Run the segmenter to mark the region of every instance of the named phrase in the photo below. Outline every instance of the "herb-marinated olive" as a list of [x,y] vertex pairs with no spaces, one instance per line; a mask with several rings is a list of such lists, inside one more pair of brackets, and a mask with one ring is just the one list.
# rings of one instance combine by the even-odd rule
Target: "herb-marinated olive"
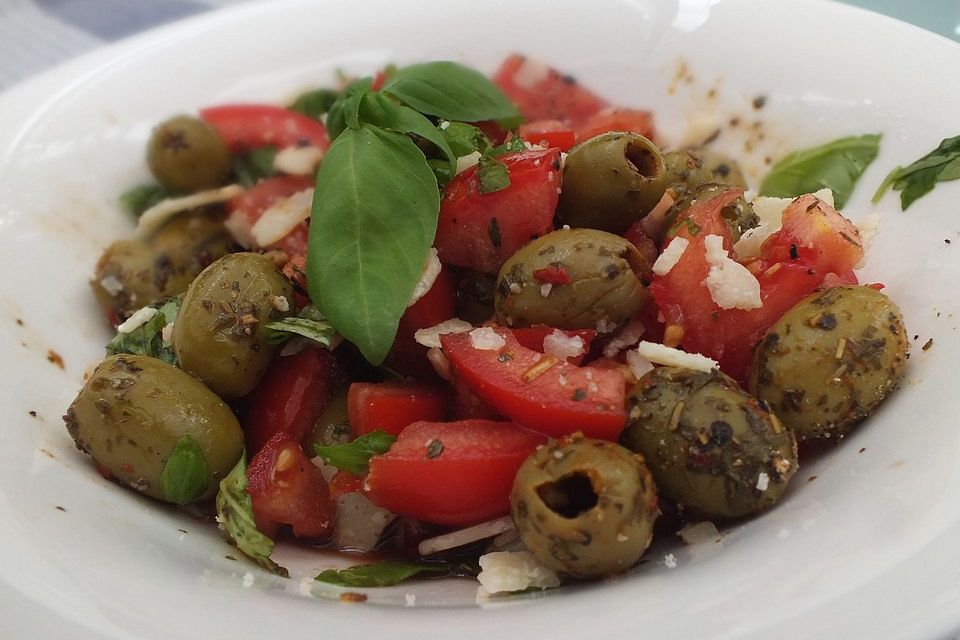
[[587,328],[611,331],[639,312],[649,299],[639,275],[649,270],[649,266],[636,248],[621,237],[606,232],[589,229],[556,230],[525,245],[504,264],[498,277],[495,295],[495,305],[499,322],[511,326],[523,327],[540,324],[567,329]]
[[723,183],[742,188],[747,188],[746,181],[737,162],[713,150],[702,147],[688,147],[683,149],[669,152],[664,155],[668,184],[673,187],[682,190],[696,187],[704,183]]
[[178,216],[162,227],[149,241],[129,240],[115,242],[108,247],[97,263],[94,278],[91,283],[95,296],[105,313],[121,319],[138,309],[184,292],[196,276],[213,261],[236,248],[233,240],[216,214],[193,211]]
[[896,305],[884,294],[868,286],[841,286],[811,295],[801,301],[772,326],[756,349],[750,380],[750,390],[770,405],[771,409],[792,429],[800,440],[840,437],[873,412],[882,400],[897,386],[905,369],[908,341],[901,314]]
[[708,517],[737,517],[755,513],[774,504],[780,497],[797,468],[796,441],[791,431],[765,410],[757,400],[743,392],[735,381],[718,371],[703,372],[673,367],[661,367],[643,375],[628,398],[629,423],[621,437],[621,443],[629,449],[643,454],[657,483],[661,496],[698,515]]
[[172,191],[194,191],[223,184],[229,175],[232,167],[232,160],[227,146],[216,130],[204,121],[190,116],[176,116],[159,124],[153,131],[147,147],[147,160],[151,171],[160,184]]
[[662,198],[668,183],[662,155],[654,143],[639,134],[623,132],[608,132],[587,140],[571,149],[564,163],[562,186],[557,212],[559,222],[574,227],[599,229],[617,234],[623,234],[631,224],[647,215]]
[[[680,191],[677,198],[666,214],[665,228],[668,241],[674,234],[674,230],[680,225],[688,223],[685,213],[692,204],[710,199],[734,188],[739,188],[729,184],[713,183],[701,183],[700,185]],[[755,213],[752,206],[741,196],[732,203],[721,210],[721,217],[731,230],[733,242],[737,242],[743,233],[759,224],[759,218]]]
[[158,359],[142,356],[118,355],[106,358],[99,364],[64,416],[67,428],[79,449],[90,454],[97,464],[105,468],[119,481],[151,497],[171,502],[183,503],[212,497],[216,492],[219,481],[232,469],[243,452],[243,437],[239,424],[229,407],[194,377]]
[[638,561],[651,541],[654,523],[659,513],[656,488],[642,457],[610,442],[588,439],[577,434],[537,449],[521,466],[515,479],[510,499],[512,515],[522,541],[544,565],[556,571],[583,578],[592,578],[624,572]]
[[269,344],[264,325],[283,317],[293,294],[292,285],[266,256],[252,253],[234,253],[219,259],[198,275],[187,291],[173,329],[173,342],[178,361],[183,369],[197,376],[219,395],[226,398],[240,397],[252,390],[266,369],[277,349]]

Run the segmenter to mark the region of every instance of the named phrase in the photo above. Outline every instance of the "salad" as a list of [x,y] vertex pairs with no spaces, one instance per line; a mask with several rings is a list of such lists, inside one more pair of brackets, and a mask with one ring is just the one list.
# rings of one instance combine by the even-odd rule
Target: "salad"
[[[270,572],[288,575],[271,557],[280,538],[356,554],[356,567],[322,572],[316,580],[352,587],[375,587],[430,576],[476,576],[489,593],[525,591],[622,573],[639,562],[653,539],[694,523],[726,523],[761,513],[777,504],[797,470],[805,443],[840,441],[896,389],[906,368],[908,341],[900,311],[878,283],[861,283],[857,275],[868,235],[839,212],[877,151],[880,136],[854,136],[790,154],[775,164],[754,197],[735,160],[703,145],[666,151],[659,146],[653,113],[612,106],[572,78],[531,59],[514,54],[490,78],[457,63],[439,61],[383,70],[376,75],[305,93],[289,105],[222,105],[171,118],[155,127],[146,154],[155,182],[124,193],[122,201],[138,219],[136,237],[111,243],[96,265],[92,290],[116,334],[64,417],[68,432],[102,474],[154,500],[211,510],[229,542]],[[928,158],[894,172],[885,185],[901,191],[904,207],[931,188]]]

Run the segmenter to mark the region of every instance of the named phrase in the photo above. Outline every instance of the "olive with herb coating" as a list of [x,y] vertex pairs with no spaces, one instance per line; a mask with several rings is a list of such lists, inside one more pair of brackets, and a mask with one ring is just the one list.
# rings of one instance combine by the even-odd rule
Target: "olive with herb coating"
[[872,413],[898,384],[903,376],[908,349],[908,339],[900,310],[886,295],[868,286],[839,286],[811,295],[802,300],[773,325],[756,349],[749,383],[751,391],[767,403],[780,419],[792,429],[800,440],[843,437],[850,429]]
[[676,503],[678,507],[701,517],[733,518],[753,514],[773,505],[780,497],[797,468],[797,444],[792,432],[754,398],[745,393],[733,379],[716,370],[705,372],[675,367],[660,367],[649,372],[638,381],[627,401],[629,422],[621,437],[621,443],[629,449],[643,454],[659,488],[661,496]]
[[173,344],[178,361],[183,369],[197,376],[222,398],[242,397],[255,387],[275,354],[277,347],[268,343],[265,325],[285,316],[293,295],[292,286],[268,257],[253,253],[234,253],[219,259],[198,275],[187,291],[173,329]]
[[182,114],[166,120],[154,128],[147,147],[147,160],[150,170],[161,185],[169,190],[177,192],[192,191],[215,187],[224,184],[232,169],[232,158],[225,142],[216,130],[203,120]]
[[139,240],[123,240],[112,243],[97,261],[94,278],[91,283],[95,297],[106,314],[122,319],[140,308],[183,293],[196,276],[213,261],[236,248],[234,241],[224,226],[220,215],[201,211],[190,211],[173,218],[146,242]]
[[745,189],[747,185],[745,178],[737,162],[718,152],[704,147],[692,146],[664,154],[664,162],[666,169],[668,185],[680,190],[694,188],[704,183],[722,183]]
[[116,355],[103,360],[86,382],[64,417],[68,431],[80,450],[90,454],[96,463],[107,470],[120,482],[150,497],[170,502],[183,503],[210,498],[215,495],[219,481],[234,467],[243,452],[243,436],[237,420],[228,406],[194,377],[163,361],[146,356]]
[[523,464],[516,475],[510,498],[512,516],[521,539],[540,562],[553,570],[581,578],[595,578],[623,572],[636,564],[649,545],[659,511],[655,484],[642,457],[614,443],[590,439],[577,434],[538,448]]
[[[707,182],[679,192],[673,204],[668,211],[665,218],[666,241],[670,240],[675,234],[675,230],[681,225],[686,223],[687,218],[685,214],[692,204],[707,200],[738,187],[728,184]],[[733,243],[738,241],[743,233],[759,224],[759,218],[754,211],[752,205],[741,196],[721,210],[721,218],[730,229]]]
[[566,158],[563,169],[562,189],[560,194],[557,212],[558,222],[573,227],[598,229],[622,235],[633,223],[647,215],[660,201],[668,185],[663,157],[654,143],[639,134],[624,132],[608,132],[585,141],[572,148]]
[[495,293],[495,306],[499,323],[510,326],[525,327],[540,324],[563,329],[595,329],[608,333],[634,316],[644,307],[649,297],[640,276],[649,270],[649,266],[636,248],[622,237],[593,229],[569,229],[552,232],[525,245],[504,264],[499,273]]

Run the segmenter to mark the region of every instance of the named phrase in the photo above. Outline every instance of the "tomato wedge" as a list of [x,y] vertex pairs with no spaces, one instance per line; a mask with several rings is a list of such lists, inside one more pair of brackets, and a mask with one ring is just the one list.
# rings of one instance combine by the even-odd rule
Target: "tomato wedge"
[[559,437],[580,431],[589,437],[615,441],[625,425],[625,384],[622,376],[616,372],[577,366],[523,347],[509,329],[495,328],[496,333],[504,339],[504,346],[497,349],[479,349],[473,346],[470,334],[447,334],[441,336],[442,347],[456,376],[479,398],[520,426],[554,437]]
[[578,124],[607,106],[606,101],[580,85],[572,76],[565,75],[539,62],[520,55],[512,55],[505,59],[493,77],[493,81],[517,107],[528,121],[547,120],[561,120]]
[[[255,244],[249,231],[265,211],[278,202],[313,186],[313,179],[303,176],[279,176],[264,180],[227,202],[226,207],[228,213],[227,226],[241,242],[251,247]],[[307,254],[308,224],[304,222],[299,224],[287,235],[275,243],[263,248],[278,249],[287,253],[290,257]]]
[[424,521],[447,526],[467,526],[509,513],[509,494],[518,469],[525,459],[546,439],[542,436],[520,428],[511,423],[482,420],[466,420],[446,423],[420,422],[408,426],[386,454],[371,458],[364,490],[373,503],[394,513]]
[[436,378],[435,370],[426,358],[427,348],[417,343],[414,336],[417,330],[431,327],[456,316],[456,288],[454,278],[449,268],[443,267],[428,292],[415,303],[407,308],[400,320],[395,339],[388,358],[388,364],[402,373],[422,379]]
[[519,128],[519,135],[521,139],[534,145],[538,145],[548,148],[557,148],[561,151],[566,152],[576,144],[576,135],[571,126],[559,120],[541,120],[523,124]]
[[262,146],[273,145],[281,148],[293,146],[311,145],[326,150],[329,146],[329,139],[324,125],[318,121],[299,113],[273,105],[249,104],[234,104],[211,107],[200,110],[200,116],[218,131],[232,153],[236,154],[243,153]]
[[334,474],[329,483],[329,492],[330,498],[333,502],[340,496],[349,493],[357,492],[363,490],[363,478],[344,470],[339,470]]
[[558,149],[546,149],[505,155],[499,159],[508,167],[510,184],[507,188],[491,193],[480,193],[476,166],[457,175],[446,187],[440,210],[436,239],[436,245],[442,263],[471,268],[487,273],[496,274],[504,262],[530,240],[551,231],[559,194],[561,176]]
[[[521,346],[544,354],[544,339],[556,330],[552,327],[541,325],[531,327],[512,329],[513,335]],[[596,338],[597,332],[591,329],[581,329],[579,330],[560,330],[568,337],[574,337],[578,336],[584,341],[584,354],[568,359],[572,364],[580,365],[589,352],[592,341]]]
[[449,400],[446,392],[441,388],[424,385],[404,385],[396,383],[352,383],[348,392],[348,412],[350,425],[354,435],[359,436],[378,430],[397,436],[405,427],[415,422],[426,421],[442,421],[448,418]]
[[655,136],[652,113],[644,110],[610,108],[599,112],[582,122],[576,130],[577,139],[583,141],[610,131],[626,131],[636,133],[653,140]]

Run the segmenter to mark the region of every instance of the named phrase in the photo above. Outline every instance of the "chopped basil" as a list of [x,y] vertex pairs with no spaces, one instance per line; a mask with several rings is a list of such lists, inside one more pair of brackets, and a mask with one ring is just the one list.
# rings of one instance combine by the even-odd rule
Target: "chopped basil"
[[370,458],[387,452],[395,441],[396,437],[379,430],[361,436],[349,443],[329,446],[314,445],[315,452],[328,464],[356,475],[362,475],[366,472]]
[[793,152],[776,163],[762,182],[759,194],[763,196],[793,197],[827,188],[832,190],[837,208],[842,209],[849,199],[855,185],[862,174],[878,155],[881,135],[877,134],[845,137],[820,146]]
[[144,184],[133,188],[123,193],[119,199],[122,206],[130,213],[138,218],[148,209],[163,200],[171,196],[171,193],[161,186],[152,184]]
[[234,157],[233,170],[238,183],[245,187],[251,187],[261,180],[276,175],[273,164],[278,149],[274,146],[268,145],[254,149],[246,154]]
[[158,306],[155,314],[143,324],[129,333],[118,333],[106,346],[107,355],[127,354],[148,356],[162,360],[170,364],[177,365],[177,360],[172,344],[163,341],[162,333],[163,327],[175,321],[182,299],[178,297],[170,300]]
[[423,573],[446,575],[450,574],[450,568],[444,563],[411,562],[399,560],[389,560],[373,564],[356,566],[341,570],[325,570],[316,576],[316,580],[330,584],[349,587],[383,587],[392,586]]
[[512,135],[507,141],[501,144],[488,150],[485,154],[494,157],[499,157],[499,156],[527,151],[527,148],[522,139],[517,135]]
[[266,324],[265,328],[268,342],[272,344],[279,344],[294,336],[299,336],[307,338],[329,348],[336,335],[336,331],[319,310],[309,304],[296,316],[292,316]]
[[438,128],[455,155],[459,157],[466,156],[476,151],[483,153],[490,148],[489,140],[481,130],[473,125],[461,122],[444,121]]
[[476,175],[478,182],[478,191],[482,194],[486,194],[496,192],[508,188],[510,184],[509,170],[505,164],[487,155],[482,155],[479,159]]
[[336,91],[329,89],[319,89],[306,92],[297,97],[288,109],[315,119],[320,120],[322,116],[329,112],[339,95]]
[[208,483],[208,469],[204,455],[196,439],[188,434],[183,436],[178,440],[161,473],[160,479],[161,489],[167,500],[179,504],[186,504],[195,500],[204,492]]
[[900,191],[901,207],[904,211],[914,202],[934,189],[936,183],[960,179],[960,136],[942,140],[938,147],[906,167],[896,167],[885,179],[873,197],[873,202],[877,203],[889,188]]

